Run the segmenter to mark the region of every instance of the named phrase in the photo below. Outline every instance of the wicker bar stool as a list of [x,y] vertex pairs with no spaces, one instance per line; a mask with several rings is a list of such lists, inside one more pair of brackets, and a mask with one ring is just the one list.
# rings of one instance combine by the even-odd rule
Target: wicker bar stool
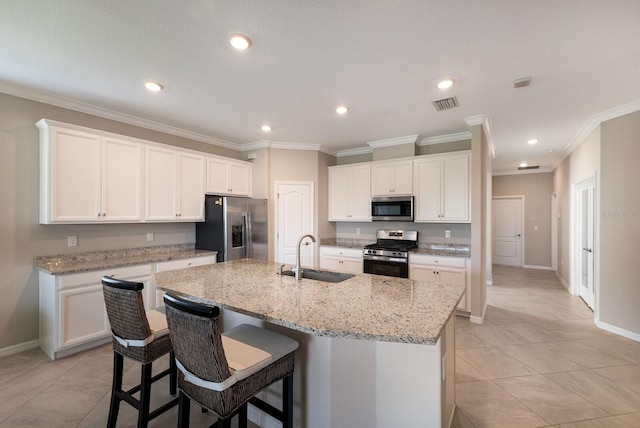
[[[146,427],[149,421],[178,404],[178,397],[174,399],[150,413],[151,384],[168,375],[170,376],[170,394],[175,395],[177,391],[177,371],[173,349],[168,330],[166,317],[163,313],[156,310],[145,312],[141,290],[145,287],[142,283],[119,280],[104,276],[102,280],[104,298],[108,317],[111,326],[113,337],[114,363],[111,401],[107,426],[115,428],[120,404],[123,400],[138,410],[138,427]],[[142,364],[140,384],[127,391],[122,390],[124,363],[124,356]],[[171,367],[152,377],[152,362],[169,353]],[[139,400],[132,395],[140,391]]]
[[[295,351],[299,345],[297,341],[271,331],[248,324],[242,324],[224,333],[220,332],[220,311],[218,307],[193,302],[167,293],[164,298],[170,334],[175,350],[178,369],[179,407],[179,427],[188,427],[190,400],[194,400],[205,409],[212,411],[219,417],[216,427],[230,427],[232,416],[239,414],[239,428],[247,427],[247,402],[282,422],[283,427],[291,428],[293,419],[293,376]],[[259,392],[278,380],[282,380],[282,411],[254,396]]]

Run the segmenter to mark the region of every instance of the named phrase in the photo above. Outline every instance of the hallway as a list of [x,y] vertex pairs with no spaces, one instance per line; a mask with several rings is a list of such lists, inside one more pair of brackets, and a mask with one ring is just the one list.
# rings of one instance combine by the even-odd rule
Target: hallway
[[487,287],[488,306],[484,325],[471,324],[466,318],[458,317],[456,321],[456,382],[457,408],[453,427],[510,427],[616,428],[640,427],[640,344],[597,328],[593,322],[593,313],[579,297],[571,296],[556,278],[555,272],[499,266],[494,266],[492,286]]

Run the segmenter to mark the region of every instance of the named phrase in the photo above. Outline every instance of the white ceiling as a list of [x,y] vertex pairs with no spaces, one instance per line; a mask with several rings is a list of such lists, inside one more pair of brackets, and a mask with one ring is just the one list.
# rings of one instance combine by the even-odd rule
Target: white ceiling
[[[0,0],[0,91],[75,106],[82,109],[142,119],[151,127],[161,124],[189,132],[202,140],[234,147],[261,140],[316,145],[329,152],[366,147],[366,142],[416,134],[422,138],[468,131],[464,118],[481,115],[488,117],[496,150],[494,170],[515,170],[520,162],[552,169],[566,154],[566,150],[600,118],[640,109],[640,0],[386,0],[187,0],[88,1],[84,0]],[[246,33],[254,43],[247,52],[237,52],[227,44],[230,33]],[[430,101],[456,95],[461,106],[437,113]],[[448,91],[435,90],[434,83],[444,76],[455,77],[457,85]],[[145,80],[156,80],[166,86],[162,93],[150,93],[142,87]],[[514,78],[533,76],[532,86],[514,90]],[[344,118],[335,114],[337,104],[347,104],[351,110]],[[267,135],[259,129],[261,124],[270,123],[274,129]],[[538,145],[527,146],[528,138],[538,138]]]

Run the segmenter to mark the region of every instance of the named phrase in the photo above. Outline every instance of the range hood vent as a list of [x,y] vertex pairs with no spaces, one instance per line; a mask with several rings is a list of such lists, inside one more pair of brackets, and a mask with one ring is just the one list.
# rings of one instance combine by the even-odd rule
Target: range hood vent
[[453,96],[453,97],[441,99],[440,100],[432,101],[432,103],[437,111],[441,111],[457,107],[459,106],[458,101],[456,96]]

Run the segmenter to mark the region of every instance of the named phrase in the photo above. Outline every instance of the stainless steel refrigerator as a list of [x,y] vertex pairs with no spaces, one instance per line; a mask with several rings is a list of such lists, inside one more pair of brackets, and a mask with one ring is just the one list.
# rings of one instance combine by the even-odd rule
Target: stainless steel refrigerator
[[217,261],[221,262],[245,258],[268,260],[268,217],[267,200],[237,197],[229,197],[206,195],[205,200],[205,222],[196,223],[196,249],[218,250]]

